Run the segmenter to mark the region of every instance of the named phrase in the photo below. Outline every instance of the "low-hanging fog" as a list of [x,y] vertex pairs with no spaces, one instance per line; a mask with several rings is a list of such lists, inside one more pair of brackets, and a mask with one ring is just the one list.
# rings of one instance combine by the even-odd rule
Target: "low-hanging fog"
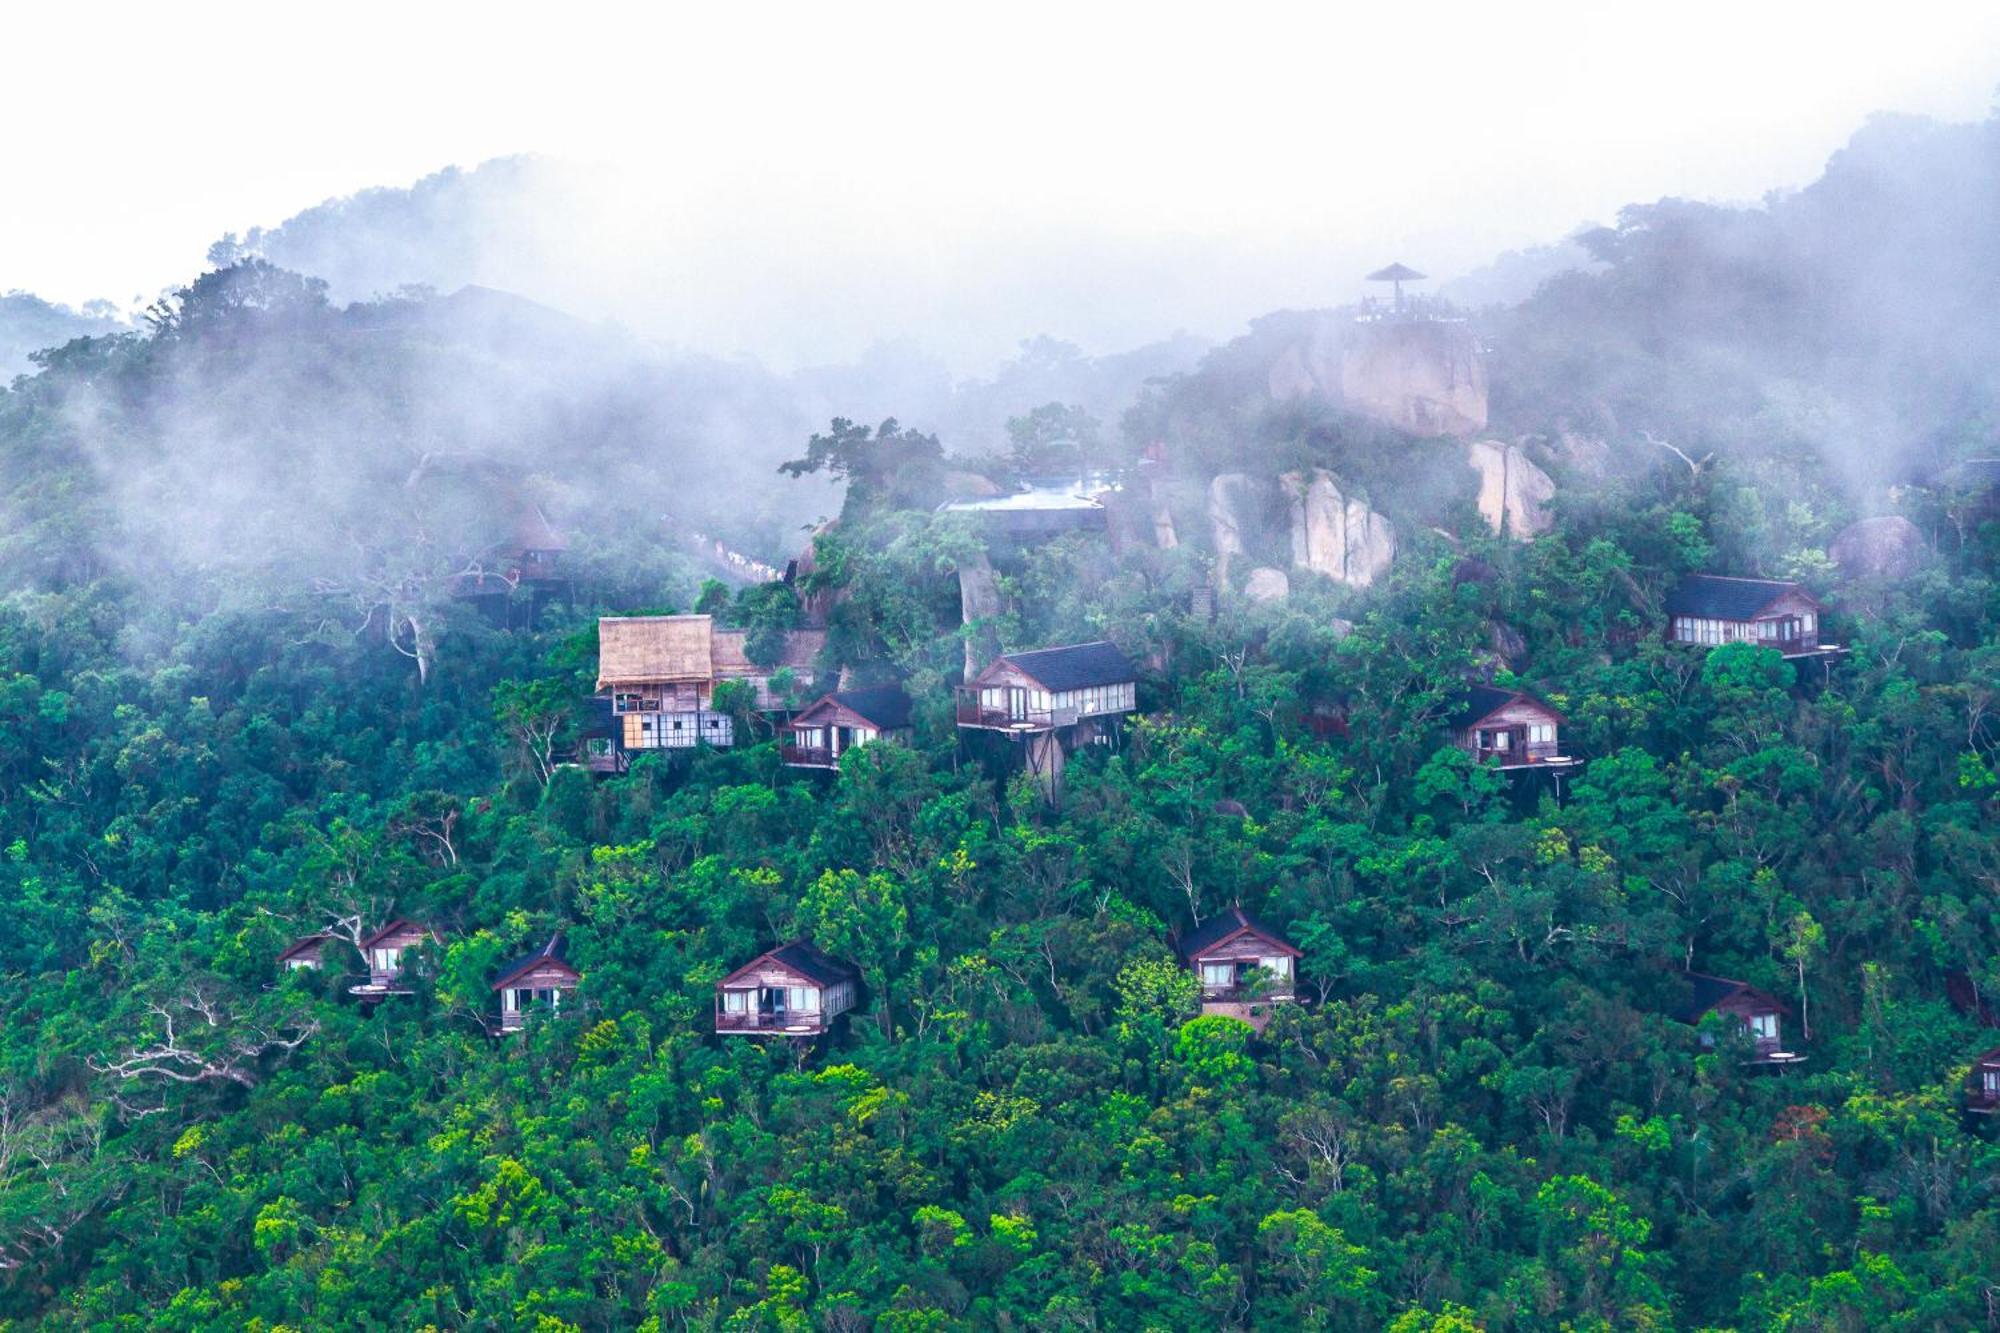
[[[886,93],[899,74],[777,61],[798,79],[795,117],[713,100],[625,160],[522,150],[467,157],[272,214],[238,197],[206,207],[200,236],[162,224],[184,248],[158,299],[116,312],[86,303],[76,272],[132,273],[124,255],[65,247],[1,256],[0,287],[53,287],[0,299],[0,373],[37,370],[0,399],[17,439],[0,492],[5,551],[23,582],[170,568],[261,604],[316,597],[349,616],[423,604],[473,571],[526,508],[630,566],[645,545],[709,532],[761,560],[780,564],[841,501],[822,479],[785,480],[776,468],[836,416],[936,433],[959,465],[976,468],[1008,448],[1008,422],[1048,403],[1081,410],[1115,464],[1156,439],[1194,439],[1189,467],[1264,467],[1293,445],[1273,434],[1270,364],[1274,311],[1324,310],[1360,299],[1368,269],[1401,258],[1465,310],[1491,358],[1491,431],[1505,439],[1579,431],[1616,449],[1674,440],[1691,452],[1749,444],[1829,457],[1857,509],[1896,481],[1992,445],[1948,434],[1998,403],[2000,123],[1976,117],[1992,72],[1923,61],[1891,42],[1870,77],[1836,92],[1840,33],[1799,33],[1796,50],[1828,61],[1822,92],[1752,124],[1722,124],[1713,105],[1640,115],[1628,102],[1663,88],[1653,64],[1622,88],[1604,69],[1570,70],[1539,46],[1521,57],[1571,100],[1478,84],[1458,45],[1430,60],[1379,23],[1311,63],[1279,32],[1214,34],[1216,57],[1260,50],[1295,82],[1324,65],[1316,92],[1233,73],[1194,83],[1198,41],[1139,42],[1162,61],[1150,83],[1122,66],[1091,85],[1071,52],[1039,66],[1075,77],[1054,88],[1023,66],[1008,114],[944,103],[935,68]],[[1761,27],[1731,51],[1702,51],[1721,106],[1747,107]],[[1509,42],[1567,37],[1601,53],[1618,38],[1596,20],[1576,14],[1504,34]],[[831,129],[893,122],[897,133],[829,157]],[[47,523],[87,493],[102,520],[85,533]],[[1867,119],[1860,95],[1949,113]],[[997,95],[990,74],[955,91]],[[354,110],[362,141],[377,111]],[[659,104],[688,110],[678,85]]]

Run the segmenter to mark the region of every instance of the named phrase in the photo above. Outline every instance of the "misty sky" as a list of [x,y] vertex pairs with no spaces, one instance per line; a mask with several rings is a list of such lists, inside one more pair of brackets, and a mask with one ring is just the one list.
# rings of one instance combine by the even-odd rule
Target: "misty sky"
[[407,4],[302,7],[214,3],[35,6],[9,13],[0,111],[6,130],[0,283],[64,301],[147,298],[192,276],[217,235],[275,223],[326,198],[516,152],[542,153],[616,169],[616,182],[563,244],[579,278],[534,293],[672,340],[794,362],[851,354],[872,337],[937,337],[973,360],[1043,330],[1108,351],[1185,327],[1213,336],[1266,309],[1351,300],[1362,264],[1400,257],[1442,277],[1665,193],[1734,200],[1805,182],[1870,112],[1892,109],[1966,120],[1987,114],[2000,81],[2000,4],[1315,5],[671,6]]

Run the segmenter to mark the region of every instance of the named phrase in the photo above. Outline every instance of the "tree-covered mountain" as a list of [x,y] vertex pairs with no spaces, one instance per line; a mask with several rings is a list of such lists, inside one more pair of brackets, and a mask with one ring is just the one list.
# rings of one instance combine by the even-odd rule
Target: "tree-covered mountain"
[[[47,1328],[718,1328],[1935,1329],[1986,1325],[2000,1234],[2000,1146],[1964,1097],[2000,985],[2000,529],[1988,495],[1857,481],[1844,416],[1776,406],[1866,399],[1953,459],[1988,449],[1984,362],[1945,360],[1934,395],[1892,372],[1946,336],[1864,301],[1883,236],[1915,226],[1851,174],[1993,172],[1978,131],[1882,128],[1831,167],[1841,186],[1756,210],[1640,209],[1598,245],[1605,265],[1480,319],[1499,427],[1533,437],[1556,481],[1549,531],[1517,541],[1480,520],[1460,441],[1417,440],[1312,394],[1273,395],[1271,365],[1317,318],[1279,313],[1112,419],[1074,386],[1010,434],[1014,463],[1067,454],[1092,416],[1133,500],[1160,495],[1181,540],[1086,532],[1013,543],[935,506],[953,469],[1001,449],[908,424],[800,421],[800,385],[736,363],[652,357],[623,335],[482,289],[335,302],[316,278],[241,258],[161,302],[141,330],[62,345],[0,400],[0,1319]],[[641,754],[618,776],[555,763],[593,727],[599,615],[696,609],[765,633],[824,616],[823,676],[901,681],[914,701],[911,740],[852,749],[832,775],[785,768],[771,721],[735,692],[733,748]],[[1138,721],[1073,758],[1056,805],[997,748],[961,743],[951,696],[972,630],[1013,649],[1111,638],[1140,665]],[[1292,567],[1289,596],[1255,603],[1216,583],[1204,496],[1222,469],[1337,474],[1395,525],[1395,561],[1367,588]],[[1838,661],[1795,665],[1770,646],[1665,643],[1666,595],[1689,571],[1797,577],[1821,600]],[[716,981],[794,936],[856,965],[863,1003],[818,1045],[715,1034]],[[1262,1029],[1197,1010],[1175,940],[1238,905],[1297,944],[1300,994]],[[1545,698],[1584,767],[1560,785],[1479,765],[1446,725],[1468,681]],[[1768,1069],[1726,1018],[1679,1022],[1691,966],[1775,996],[1802,1063]],[[493,977],[560,931],[583,985],[561,1012],[499,1037]],[[829,513],[792,585],[705,582],[694,528],[772,551]],[[359,1003],[357,936],[400,914],[436,930],[397,997]],[[1848,520],[1901,516],[1919,536],[1908,569],[1836,565],[1825,549]],[[564,576],[532,587],[507,569],[527,510],[561,531]],[[1937,270],[1984,282],[1942,247],[1992,243],[1972,211],[1935,212]],[[324,971],[277,969],[287,943],[332,933]],[[1992,317],[1964,297],[1955,346],[1985,346]],[[964,572],[989,578],[994,610],[964,626]],[[1043,344],[1019,374],[1091,376]]]
[[1574,429],[1629,436],[1646,430],[1696,449],[1723,442],[1818,451],[1857,487],[1915,479],[1968,450],[1994,451],[1990,433],[2000,392],[2000,244],[1988,222],[2000,204],[2000,118],[1966,126],[1882,116],[1857,133],[1810,186],[1749,208],[1669,200],[1627,208],[1615,225],[1580,237],[1599,265],[1553,278],[1491,331],[1509,373],[1496,377],[1496,419],[1522,430]]

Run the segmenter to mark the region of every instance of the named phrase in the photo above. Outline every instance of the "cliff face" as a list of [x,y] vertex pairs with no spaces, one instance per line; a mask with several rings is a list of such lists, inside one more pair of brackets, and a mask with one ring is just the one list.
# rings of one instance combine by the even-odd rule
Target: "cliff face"
[[962,623],[974,629],[964,640],[964,677],[970,681],[999,651],[998,635],[992,624],[1002,609],[997,580],[988,558],[982,553],[959,563],[958,574],[960,586]]
[[1248,476],[1238,473],[1226,473],[1215,476],[1209,485],[1207,507],[1216,562],[1215,570],[1218,587],[1227,589],[1231,563],[1247,553],[1247,532],[1256,507],[1255,484]]
[[1320,573],[1353,586],[1366,587],[1390,567],[1396,548],[1390,521],[1360,500],[1344,496],[1333,476],[1320,468],[1307,473],[1287,473],[1280,479],[1291,504],[1291,540],[1294,566]]
[[1430,320],[1360,322],[1330,313],[1315,319],[1309,332],[1278,355],[1271,368],[1268,383],[1272,396],[1281,400],[1321,393],[1351,410],[1416,435],[1468,437],[1486,429],[1488,398],[1486,369],[1476,340],[1464,324]]
[[1556,495],[1554,481],[1517,446],[1492,440],[1470,442],[1466,447],[1468,463],[1480,477],[1478,508],[1496,534],[1526,540],[1548,531],[1553,524],[1545,504]]

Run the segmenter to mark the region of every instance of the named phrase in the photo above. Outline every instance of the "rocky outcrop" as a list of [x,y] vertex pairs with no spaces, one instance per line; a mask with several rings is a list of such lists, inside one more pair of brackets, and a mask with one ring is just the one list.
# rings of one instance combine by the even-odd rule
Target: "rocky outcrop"
[[1246,580],[1244,595],[1250,601],[1264,603],[1283,601],[1290,595],[1289,577],[1281,570],[1269,567],[1259,567],[1251,571]]
[[1353,586],[1367,587],[1388,568],[1395,555],[1395,536],[1387,518],[1341,492],[1334,477],[1320,468],[1307,473],[1287,473],[1280,479],[1290,503],[1293,564]]
[[1891,515],[1863,519],[1844,528],[1828,546],[1828,555],[1840,568],[1844,576],[1851,579],[1901,579],[1913,574],[1920,565],[1926,547],[1921,531],[1906,518]]
[[1358,336],[1341,360],[1341,398],[1348,407],[1416,435],[1466,437],[1486,428],[1488,403],[1486,372],[1476,339],[1463,324],[1434,321],[1386,322],[1357,325]]
[[1527,646],[1524,636],[1510,625],[1496,619],[1488,622],[1488,645],[1493,655],[1510,667],[1521,660],[1526,654]]
[[1251,516],[1255,507],[1254,484],[1248,476],[1238,473],[1225,473],[1214,477],[1209,486],[1207,508],[1216,560],[1216,577],[1220,588],[1228,587],[1228,572],[1231,561],[1247,553],[1247,535],[1251,530]]
[[1104,509],[1107,535],[1114,554],[1154,544],[1154,530],[1149,502],[1135,492],[1110,489],[1091,495]]
[[999,653],[998,635],[993,623],[1001,610],[998,586],[990,561],[982,552],[959,563],[958,570],[961,598],[961,621],[973,630],[964,638],[965,678],[969,680]]
[[1272,361],[1267,381],[1272,397],[1281,401],[1318,394],[1366,416],[1417,435],[1467,437],[1486,429],[1488,402],[1486,371],[1478,342],[1463,323],[1418,319],[1355,320],[1330,313],[1318,317]]
[[1467,461],[1480,478],[1478,507],[1495,534],[1526,540],[1548,531],[1553,523],[1545,505],[1555,496],[1555,484],[1548,474],[1528,458],[1520,446],[1492,440],[1474,441],[1467,445]]
[[1611,446],[1603,439],[1593,435],[1582,434],[1569,429],[1559,431],[1555,446],[1557,452],[1568,468],[1595,476],[1601,476],[1609,471],[1612,459]]

